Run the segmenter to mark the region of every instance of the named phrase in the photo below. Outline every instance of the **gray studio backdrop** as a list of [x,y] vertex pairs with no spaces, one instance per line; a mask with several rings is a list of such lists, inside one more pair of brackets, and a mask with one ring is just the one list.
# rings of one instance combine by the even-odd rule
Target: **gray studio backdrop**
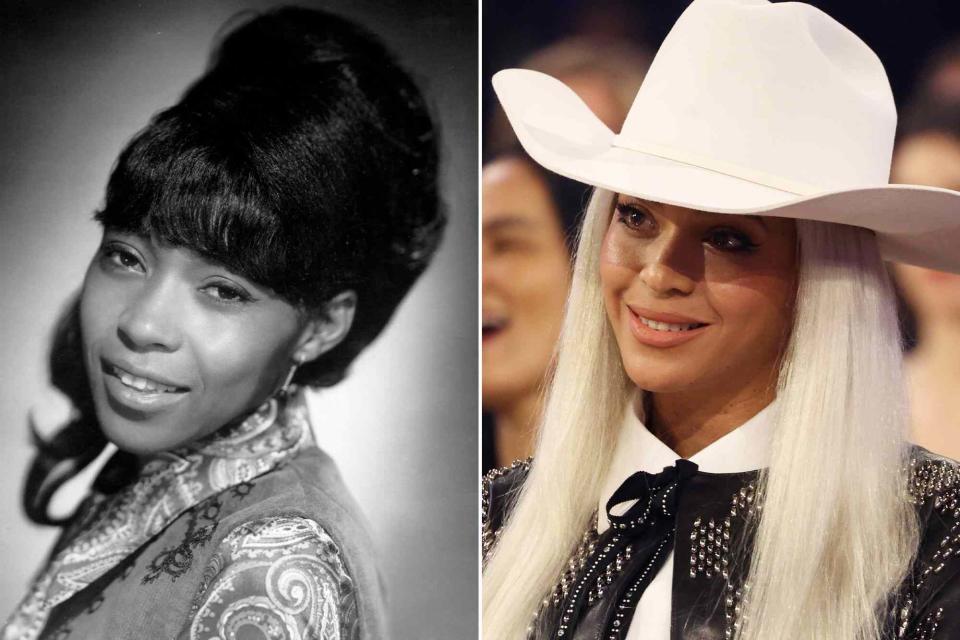
[[[442,183],[450,221],[440,253],[380,339],[360,357],[347,381],[314,397],[311,406],[319,443],[334,456],[372,525],[387,583],[395,638],[417,640],[475,638],[477,615],[477,241],[477,11],[475,2],[341,0],[320,5],[357,20],[381,35],[418,78],[439,116],[443,145]],[[0,548],[3,570],[0,580],[0,618],[6,619],[54,540],[55,530],[28,525],[19,507],[19,492],[30,455],[25,418],[31,409],[46,429],[64,416],[65,404],[48,390],[45,357],[55,315],[77,286],[100,238],[91,214],[100,205],[109,171],[121,147],[158,110],[175,102],[185,86],[202,72],[213,36],[225,21],[240,10],[270,7],[276,2],[221,0],[172,2],[8,0],[0,3],[0,330],[0,469]],[[54,505],[66,510],[83,491],[82,480],[62,491]]]

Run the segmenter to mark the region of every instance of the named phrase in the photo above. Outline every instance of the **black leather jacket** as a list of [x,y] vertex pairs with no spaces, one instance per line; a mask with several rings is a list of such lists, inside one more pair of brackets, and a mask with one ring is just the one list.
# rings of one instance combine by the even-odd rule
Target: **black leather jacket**
[[[531,629],[531,639],[622,640],[626,635],[636,603],[672,549],[675,553],[672,585],[671,640],[702,640],[731,638],[738,623],[754,522],[761,506],[755,492],[758,472],[719,474],[699,472],[694,464],[683,461],[659,474],[635,474],[614,495],[607,507],[629,500],[638,500],[624,515],[611,517],[611,527],[598,536],[595,527],[587,531]],[[943,640],[960,636],[960,464],[915,448],[910,465],[910,490],[919,515],[921,542],[913,569],[898,591],[895,612],[884,631],[884,638],[910,640]],[[491,471],[483,480],[483,554],[485,560],[496,542],[498,532],[529,469],[529,462],[516,462],[512,467]]]

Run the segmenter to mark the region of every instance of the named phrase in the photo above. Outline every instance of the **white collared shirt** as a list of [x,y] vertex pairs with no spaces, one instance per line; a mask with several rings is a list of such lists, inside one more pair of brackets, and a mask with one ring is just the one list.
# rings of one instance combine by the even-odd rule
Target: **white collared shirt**
[[[598,508],[598,532],[604,532],[609,526],[606,514],[606,504],[613,493],[629,476],[638,471],[656,474],[682,458],[651,433],[637,417],[631,402],[625,414],[612,462],[602,487]],[[735,473],[759,469],[768,466],[773,403],[740,426],[689,458],[702,471],[712,473]],[[634,612],[626,640],[669,640],[672,599],[672,581],[674,555],[671,551],[662,567],[642,595]]]

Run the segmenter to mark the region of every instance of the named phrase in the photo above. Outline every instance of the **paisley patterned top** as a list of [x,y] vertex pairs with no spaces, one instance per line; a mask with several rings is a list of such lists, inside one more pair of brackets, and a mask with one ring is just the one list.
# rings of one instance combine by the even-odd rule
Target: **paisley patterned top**
[[[359,593],[379,590],[375,573],[364,563],[369,551],[362,523],[330,460],[314,446],[302,392],[285,399],[269,401],[239,425],[175,451],[165,452],[146,464],[136,482],[111,495],[92,493],[83,504],[2,632],[3,640],[63,639],[73,637],[216,639],[352,639],[372,636],[361,633],[364,627],[377,629],[377,599]],[[139,577],[139,584],[129,584],[132,576]],[[371,612],[364,622],[361,609]]]
[[195,598],[191,622],[181,635],[182,640],[203,640],[240,637],[241,628],[250,640],[292,640],[302,638],[316,638],[324,640],[352,640],[358,637],[357,610],[353,584],[335,543],[317,523],[305,518],[281,516],[257,520],[234,529],[222,542],[206,569],[204,583]]

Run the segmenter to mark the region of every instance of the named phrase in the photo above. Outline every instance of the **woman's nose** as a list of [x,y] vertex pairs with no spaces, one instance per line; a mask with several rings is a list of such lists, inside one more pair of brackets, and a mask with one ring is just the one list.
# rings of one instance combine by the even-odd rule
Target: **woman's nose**
[[136,351],[176,351],[182,345],[182,337],[180,321],[183,315],[182,305],[178,305],[173,294],[172,283],[148,283],[135,297],[131,298],[119,316],[117,328],[120,339],[130,349]]
[[702,251],[699,245],[687,247],[687,240],[676,234],[663,234],[651,247],[640,273],[641,280],[659,297],[668,297],[676,295],[689,295],[696,287],[699,272],[702,271]]

